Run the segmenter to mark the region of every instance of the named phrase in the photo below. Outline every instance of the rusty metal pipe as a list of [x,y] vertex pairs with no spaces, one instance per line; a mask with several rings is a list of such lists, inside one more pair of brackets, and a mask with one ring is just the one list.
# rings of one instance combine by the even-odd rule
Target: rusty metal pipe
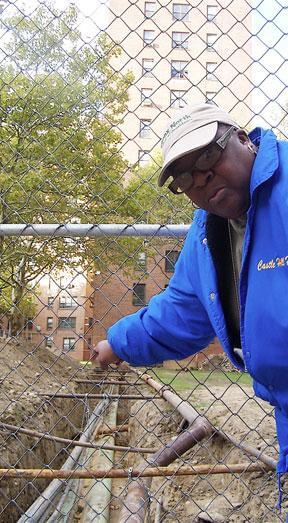
[[145,383],[132,382],[124,381],[118,380],[120,381],[114,380],[101,380],[100,382],[98,378],[98,380],[84,379],[75,379],[74,382],[78,384],[89,384],[97,386],[108,385],[118,385],[134,387],[142,386],[140,387],[146,386]]
[[[207,420],[198,418],[193,425],[193,427],[177,436],[177,438],[171,441],[140,465],[140,470],[143,471],[149,466],[156,467],[167,466],[189,450],[201,440],[212,434],[213,428]],[[140,523],[144,521],[146,511],[149,501],[149,491],[152,480],[152,476],[145,480],[139,479],[130,483],[128,487],[128,492],[125,499],[121,513],[119,523]]]
[[158,501],[157,499],[157,503],[156,507],[154,523],[161,523],[161,519],[163,508],[163,499],[161,495]]
[[109,445],[107,444],[100,444],[77,440],[73,440],[50,435],[50,434],[40,432],[0,422],[0,429],[7,431],[14,431],[10,435],[14,436],[18,433],[22,433],[33,438],[46,439],[58,442],[63,444],[66,446],[70,446],[90,448],[112,450],[118,451],[140,453],[145,453],[150,454],[155,452],[155,449],[151,448],[131,447]]
[[129,428],[129,425],[127,424],[123,424],[125,425],[119,425],[108,427],[110,428],[102,429],[100,428],[97,432],[97,436],[100,436],[110,434],[117,432],[117,433],[128,432]]
[[[245,452],[256,457],[269,467],[272,471],[276,469],[276,461],[262,453],[253,447],[242,443],[237,442],[234,438],[222,432],[213,427],[207,419],[201,415],[187,402],[167,388],[156,381],[148,374],[143,373],[132,367],[131,368],[135,374],[153,388],[182,415],[192,426],[190,429],[193,435],[193,428],[198,427],[203,425],[203,436],[194,439],[199,441],[210,434],[216,434],[240,448]],[[119,523],[143,523],[149,499],[149,490],[152,480],[143,480],[139,479],[128,486],[128,492],[121,514]],[[148,460],[149,464],[166,465],[161,458],[162,449]],[[144,462],[141,467],[145,469],[146,465]],[[209,428],[205,436],[205,427]],[[157,462],[157,455],[160,459],[160,462]],[[198,435],[201,436],[201,429]],[[156,463],[152,460],[156,459]]]
[[44,393],[40,393],[39,396],[55,399],[61,398],[84,399],[88,398],[89,399],[104,399],[108,397],[108,399],[131,400],[146,400],[144,401],[153,400],[158,400],[162,398],[152,396],[133,395],[117,394],[105,394],[89,393],[85,394],[73,393],[54,393],[56,394],[50,393],[48,394]]
[[[177,411],[191,424],[196,419],[202,419],[210,423],[204,416],[200,416],[194,408],[188,403],[181,399],[181,397],[174,393],[168,390],[166,385],[162,385],[150,377],[149,374],[142,373],[131,366],[131,370],[152,387],[169,403],[176,408]],[[255,457],[259,460],[273,468],[277,466],[277,461],[251,445],[238,441],[234,436],[230,435],[215,427],[213,427],[214,433],[228,442],[229,442],[247,454]]]
[[139,378],[156,390],[160,396],[164,398],[168,402],[191,424],[197,419],[201,418],[204,419],[189,403],[185,401],[179,396],[175,393],[171,391],[167,385],[160,384],[152,378],[149,374],[139,371],[131,366],[131,370],[139,376]]
[[246,454],[254,456],[257,460],[261,461],[272,469],[276,469],[277,461],[271,457],[251,445],[238,440],[231,435],[227,434],[221,430],[217,430],[216,434],[223,439],[228,442],[239,448]]
[[1,479],[18,478],[23,478],[70,479],[74,478],[83,479],[93,479],[112,478],[117,479],[130,478],[149,478],[158,477],[181,476],[207,475],[214,474],[236,474],[258,472],[265,472],[273,470],[268,465],[246,462],[246,463],[214,465],[210,464],[190,466],[174,467],[148,467],[144,470],[136,469],[132,470],[128,469],[92,470],[74,470],[52,469],[13,469],[1,468],[0,473]]

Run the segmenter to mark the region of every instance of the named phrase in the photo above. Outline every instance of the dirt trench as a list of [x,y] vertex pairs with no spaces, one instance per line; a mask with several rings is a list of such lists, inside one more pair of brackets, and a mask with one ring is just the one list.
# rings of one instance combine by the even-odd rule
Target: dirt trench
[[[26,427],[64,437],[73,438],[81,431],[85,422],[84,402],[71,399],[48,400],[38,394],[45,392],[88,392],[75,384],[74,377],[89,377],[87,372],[67,358],[58,358],[44,349],[0,343],[0,363],[2,383],[0,394],[0,421]],[[285,520],[285,511],[280,515],[276,508],[278,496],[275,473],[259,472],[255,473],[176,477],[163,479],[155,478],[152,483],[151,490],[150,521],[154,521],[157,504],[161,497],[163,501],[161,522],[201,523],[205,522],[250,523],[277,523]],[[251,387],[232,384],[225,386],[209,384],[189,392],[189,401],[216,426],[235,436],[240,440],[245,437],[245,441],[277,459],[275,425],[271,408],[253,397]],[[115,444],[159,448],[176,436],[181,420],[180,415],[163,400],[152,401],[119,401],[117,425],[129,423],[129,432],[116,434]],[[1,447],[0,466],[23,468],[61,467],[67,456],[61,444],[45,440],[37,441],[20,434],[10,435],[0,430],[0,441]],[[2,480],[0,486],[0,523],[15,523],[49,482],[45,480]],[[196,446],[182,458],[177,460],[173,465],[190,464],[246,463],[250,459],[238,449],[214,436]],[[122,504],[125,498],[128,480],[114,480],[112,487],[112,495],[110,505],[110,523],[118,523]],[[115,452],[114,467],[121,468],[136,467],[146,457],[140,454]],[[136,392],[151,395],[151,389],[144,387]],[[73,521],[79,521],[81,516],[81,505]]]
[[[285,509],[281,515],[277,509],[278,494],[276,474],[272,472],[257,472],[253,473],[172,477],[167,479],[153,478],[151,490],[150,520],[154,521],[157,504],[161,498],[163,506],[161,522],[201,523],[205,522],[216,523],[260,523],[285,522]],[[246,436],[244,440],[277,460],[274,419],[268,406],[253,397],[253,390],[248,387],[242,388],[236,384],[228,387],[213,387],[213,401],[209,389],[197,390],[190,399],[192,404],[202,405],[202,410],[213,423],[240,440]],[[153,405],[141,401],[134,404],[131,410],[130,427],[130,444],[159,448],[176,435],[181,419],[178,413],[163,401]],[[174,466],[185,464],[199,465],[204,464],[237,463],[248,462],[252,460],[239,449],[225,442],[218,437],[213,437],[197,445],[180,459],[174,462]],[[128,465],[135,467],[144,459],[140,456],[134,454]]]
[[[58,357],[41,348],[36,348],[29,345],[18,345],[2,341],[0,345],[0,360],[1,378],[0,401],[0,421],[6,423],[39,431],[66,438],[74,438],[83,427],[84,419],[84,404],[72,399],[64,399],[50,400],[39,395],[41,393],[75,390],[74,377],[83,371],[69,358]],[[15,467],[20,468],[59,468],[67,458],[67,452],[63,448],[62,444],[52,441],[35,439],[19,433],[12,434],[1,430],[0,435],[0,444],[1,448],[0,463],[1,468]],[[0,478],[0,523],[14,523],[33,502],[48,484],[50,480],[38,479],[31,481],[24,479]]]

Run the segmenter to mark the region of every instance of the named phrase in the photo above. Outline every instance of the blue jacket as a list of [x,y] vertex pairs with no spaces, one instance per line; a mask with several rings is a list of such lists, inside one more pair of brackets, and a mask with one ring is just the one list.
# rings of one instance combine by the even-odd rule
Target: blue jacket
[[[252,171],[250,188],[251,204],[248,213],[243,249],[240,285],[241,319],[241,344],[247,370],[253,378],[255,394],[276,407],[276,421],[280,452],[278,467],[280,473],[288,471],[288,142],[277,140],[273,132],[256,128],[249,136],[259,148]],[[151,365],[169,359],[182,359],[203,349],[216,335],[233,364],[242,371],[244,366],[234,353],[222,307],[222,295],[219,289],[219,275],[221,271],[221,253],[223,245],[218,246],[218,262],[217,269],[207,236],[207,227],[209,215],[200,209],[195,215],[174,273],[166,290],[151,299],[149,305],[136,313],[123,318],[108,330],[108,339],[117,356],[133,365]]]

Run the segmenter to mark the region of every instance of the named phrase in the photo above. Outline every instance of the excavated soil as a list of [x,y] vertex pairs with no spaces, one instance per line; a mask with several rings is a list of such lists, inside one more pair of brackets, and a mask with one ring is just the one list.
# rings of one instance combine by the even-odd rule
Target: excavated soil
[[[24,345],[9,343],[2,341],[0,345],[0,361],[1,377],[0,400],[0,421],[6,423],[52,434],[57,436],[71,438],[76,436],[83,426],[83,407],[79,401],[63,399],[50,400],[39,395],[40,393],[71,392],[76,389],[73,382],[74,377],[84,371],[68,357],[57,357],[44,348],[34,348],[28,344]],[[12,435],[0,429],[0,443],[1,447],[0,464],[1,468],[15,467],[20,468],[39,468],[46,467],[59,468],[68,456],[62,449],[63,445],[52,441],[35,439],[16,432]],[[17,521],[25,509],[30,506],[47,484],[47,480],[7,479],[2,477],[0,483],[0,521],[4,523],[11,523]]]
[[[276,508],[278,494],[276,476],[274,472],[259,472],[252,473],[173,477],[163,480],[154,477],[151,488],[151,496],[150,519],[154,521],[156,505],[161,498],[163,506],[161,521],[186,523],[199,522],[226,522],[273,523],[285,520],[284,509],[282,516]],[[254,399],[252,388],[235,384],[228,386],[211,386],[212,393],[205,387],[199,388],[189,396],[190,403],[197,406],[199,412],[206,415],[213,424],[239,440],[244,440],[277,460],[277,455],[274,420],[271,408],[261,401]],[[180,415],[162,400],[155,405],[138,402],[134,404],[131,413],[130,444],[157,447],[163,445],[176,435],[181,420]],[[173,465],[190,464],[195,465],[225,463],[240,463],[252,460],[239,449],[215,436],[197,445],[182,458],[177,460]],[[129,464],[135,467],[144,459],[140,456],[135,454]]]

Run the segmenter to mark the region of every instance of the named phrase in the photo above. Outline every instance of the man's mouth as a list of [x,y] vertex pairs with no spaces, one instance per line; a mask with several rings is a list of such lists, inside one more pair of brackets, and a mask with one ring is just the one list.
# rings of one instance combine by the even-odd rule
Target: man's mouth
[[225,187],[221,187],[217,189],[216,189],[208,199],[209,204],[211,203],[215,203],[222,198],[223,194],[225,191]]

